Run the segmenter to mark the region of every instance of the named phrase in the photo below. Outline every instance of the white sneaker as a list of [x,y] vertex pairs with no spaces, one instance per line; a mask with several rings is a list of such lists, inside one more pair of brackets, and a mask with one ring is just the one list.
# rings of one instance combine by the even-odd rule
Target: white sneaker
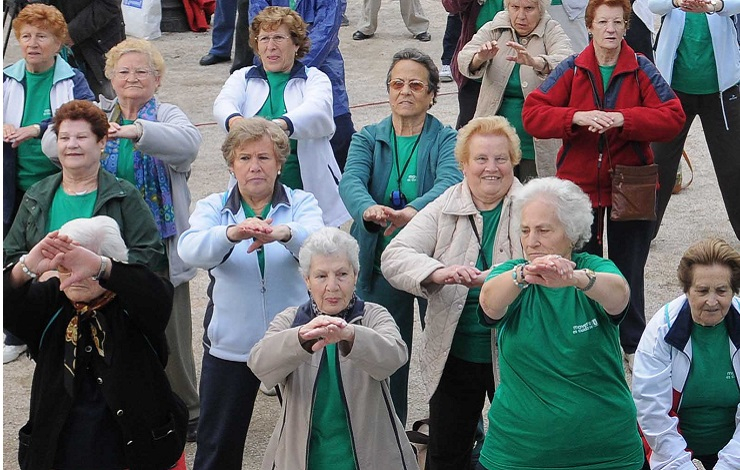
[[450,82],[454,79],[453,78],[450,65],[442,65],[442,66],[439,73],[440,80],[443,82]]
[[27,346],[25,344],[21,345],[4,345],[3,365],[15,360],[23,353],[27,350]]
[[259,388],[262,393],[268,396],[276,396],[276,391],[274,387],[267,389],[267,387],[262,383],[260,383],[260,387]]

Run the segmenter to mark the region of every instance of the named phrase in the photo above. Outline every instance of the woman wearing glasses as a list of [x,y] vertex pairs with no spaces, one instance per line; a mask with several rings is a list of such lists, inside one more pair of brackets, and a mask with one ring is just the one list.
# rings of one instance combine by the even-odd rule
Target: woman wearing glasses
[[[117,96],[115,100],[109,101],[102,97],[100,105],[109,120],[108,139],[103,152],[102,167],[120,179],[128,181],[138,189],[154,218],[161,239],[164,243],[168,264],[161,267],[175,287],[173,307],[166,333],[171,355],[166,370],[174,390],[187,404],[191,421],[189,438],[192,439],[199,412],[195,364],[192,349],[192,329],[189,282],[196,274],[196,269],[185,265],[177,254],[176,245],[179,235],[188,228],[189,208],[191,199],[187,181],[192,163],[197,156],[202,138],[199,132],[180,108],[172,104],[160,102],[154,95],[161,83],[165,70],[163,56],[148,41],[133,38],[122,41],[107,53],[105,71]],[[44,152],[52,158],[56,158],[55,136],[50,134],[44,141]]]
[[296,12],[286,7],[267,7],[254,18],[250,26],[250,45],[259,57],[262,64],[237,70],[227,80],[214,103],[213,112],[217,122],[228,132],[234,123],[249,117],[258,116],[274,121],[290,138],[290,153],[279,177],[281,183],[293,189],[300,189],[313,193],[322,209],[324,223],[329,226],[339,226],[350,218],[338,194],[337,185],[342,176],[330,144],[330,139],[334,132],[332,86],[328,77],[317,68],[304,66],[299,60],[308,52],[310,44],[306,24]]
[[[354,220],[351,232],[360,244],[360,270],[356,290],[363,300],[379,303],[388,309],[398,325],[410,355],[413,329],[414,295],[392,288],[380,272],[380,261],[383,251],[393,238],[417,213],[451,186],[463,179],[454,157],[456,133],[427,112],[434,103],[439,89],[439,73],[432,59],[417,49],[405,49],[394,54],[387,76],[387,87],[392,114],[377,124],[369,125],[353,136],[343,179],[339,185],[340,194]],[[401,421],[405,423],[407,411],[408,363],[392,375],[390,387],[394,405]],[[426,307],[424,302],[419,304],[422,315]]]

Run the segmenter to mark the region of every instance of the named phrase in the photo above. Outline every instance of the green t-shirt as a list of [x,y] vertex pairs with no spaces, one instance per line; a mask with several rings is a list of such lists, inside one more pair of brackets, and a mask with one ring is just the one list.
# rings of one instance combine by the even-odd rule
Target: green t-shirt
[[[116,176],[129,182],[136,185],[136,181],[134,167],[134,160],[133,156],[134,152],[134,144],[133,140],[125,138],[120,138],[118,152],[119,150],[116,172]],[[122,125],[128,125],[133,124],[134,120],[122,119]]]
[[[264,251],[262,248],[257,250],[258,263],[261,275],[264,279],[265,260]],[[245,218],[251,218],[256,217],[256,214],[249,204],[242,200],[241,203],[243,210],[245,214]],[[267,204],[260,215],[260,219],[266,219],[269,213],[271,208],[271,204]]]
[[[558,288],[531,285],[522,291],[496,326],[498,331],[499,363],[501,382],[489,411],[489,428],[479,460],[488,470],[541,470],[545,469],[614,470],[640,470],[644,461],[644,452],[638,432],[635,406],[624,376],[617,321],[609,316],[600,305],[574,287]],[[590,268],[597,272],[620,274],[613,262],[593,255],[577,253],[572,256],[577,269]],[[488,279],[510,270],[524,259],[507,261],[493,269]]]
[[695,323],[691,331],[692,361],[690,372],[682,394],[681,404],[678,412],[681,432],[689,448],[697,455],[713,455],[723,448],[731,439],[735,431],[735,416],[740,398],[740,393],[730,357],[728,332],[724,322],[712,327],[705,327]]
[[[54,66],[47,71],[40,73],[25,72],[25,103],[21,123],[21,127],[37,124],[52,116],[50,101],[50,94],[53,83]],[[41,148],[41,140],[37,138],[31,138],[20,144],[17,149],[17,170],[16,181],[19,189],[25,191],[32,185],[44,178],[60,171],[44,154]]]
[[719,83],[712,40],[706,15],[702,13],[685,13],[685,23],[682,36],[678,46],[674,63],[671,87],[675,90],[690,94],[710,94],[719,92]]
[[617,65],[605,66],[599,65],[599,69],[601,74],[603,87],[604,91],[606,92],[609,82],[612,76],[616,66]]
[[81,195],[70,195],[65,193],[61,185],[57,189],[52,200],[47,225],[47,233],[57,230],[69,221],[80,218],[88,218],[92,217],[97,197],[97,190]]
[[[418,144],[421,135],[407,136],[396,136],[395,131],[391,127],[391,143],[396,139],[398,155],[396,157],[396,149],[393,150],[393,156],[392,167],[389,180],[384,197],[381,203],[382,204],[392,208],[391,199],[392,192],[399,189],[399,175],[401,176],[400,181],[400,190],[406,198],[407,203],[413,201],[418,195],[417,167],[418,151]],[[380,235],[380,239],[376,250],[374,264],[374,269],[376,273],[381,273],[380,265],[381,255],[385,249],[400,230],[400,229],[388,236]]]
[[338,368],[338,353],[336,343],[325,346],[325,351],[322,357],[317,378],[314,406],[312,411],[311,430],[307,470],[355,470],[356,466],[353,447],[346,408],[340,388],[341,384],[341,379]]
[[524,130],[522,119],[522,112],[524,101],[524,96],[521,89],[520,64],[516,63],[513,68],[510,76],[504,91],[503,98],[497,114],[506,118],[516,131],[521,140],[522,159],[535,160],[534,142],[532,136]]
[[[469,289],[464,307],[454,334],[450,352],[453,356],[466,361],[476,363],[492,363],[491,338],[491,333],[490,329],[481,325],[478,320],[477,310],[479,305],[480,287]],[[483,219],[483,232],[481,236],[481,250],[485,258],[479,254],[476,267],[482,271],[491,267],[492,263],[493,249],[503,204],[499,203],[497,207],[491,210],[480,212]]]
[[[256,114],[269,120],[276,119],[284,115],[287,111],[284,100],[284,96],[285,88],[290,78],[290,72],[273,72],[265,71],[270,89],[268,97],[263,106]],[[297,154],[297,143],[295,139],[290,139],[290,153],[282,168],[280,177],[280,182],[293,189],[303,189],[303,185],[300,172],[300,166]]]
[[486,0],[482,5],[479,13],[476,19],[476,32],[485,24],[493,19],[497,13],[504,10],[504,4],[503,0]]

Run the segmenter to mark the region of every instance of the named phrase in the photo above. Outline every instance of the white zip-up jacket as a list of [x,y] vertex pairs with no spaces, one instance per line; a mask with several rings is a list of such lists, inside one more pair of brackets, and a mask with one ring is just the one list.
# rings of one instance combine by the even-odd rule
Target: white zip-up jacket
[[[287,122],[290,138],[297,140],[297,151],[303,188],[315,196],[322,210],[325,225],[337,227],[349,220],[350,216],[339,196],[338,189],[341,173],[332,151],[330,140],[334,133],[332,86],[328,77],[318,69],[296,62],[290,73],[291,77],[285,87],[284,100],[287,111],[281,118]],[[252,117],[256,115],[269,97],[270,89],[263,66],[251,66],[235,71],[227,80],[213,105],[214,117],[221,127],[228,132],[228,122],[233,116]]]
[[[682,395],[691,367],[692,358],[691,329],[693,321],[686,296],[682,295],[666,305],[656,313],[647,326],[636,351],[633,371],[632,392],[636,404],[638,420],[644,439],[649,446],[649,458],[651,470],[695,470],[686,442],[679,432],[679,421],[677,413],[681,405]],[[736,380],[740,380],[740,355],[737,350],[740,345],[740,297],[734,297],[731,308],[724,320],[728,328],[731,358]],[[740,403],[735,418],[736,427],[733,437],[719,453],[719,460],[714,470],[740,470]]]
[[205,315],[204,345],[208,347],[212,356],[225,360],[246,363],[251,349],[263,336],[275,315],[289,307],[299,305],[308,300],[306,285],[300,273],[297,258],[302,244],[311,233],[323,227],[321,211],[314,196],[302,190],[293,190],[277,183],[268,217],[273,219],[273,225],[287,224],[292,232],[292,238],[286,242],[266,243],[263,248],[265,257],[264,280],[260,273],[257,252],[246,253],[253,240],[245,240],[235,243],[226,237],[227,228],[246,220],[237,185],[225,193],[213,194],[198,202],[190,220],[190,228],[181,235],[178,244],[178,253],[185,263],[208,270],[210,281],[207,292],[209,300]]

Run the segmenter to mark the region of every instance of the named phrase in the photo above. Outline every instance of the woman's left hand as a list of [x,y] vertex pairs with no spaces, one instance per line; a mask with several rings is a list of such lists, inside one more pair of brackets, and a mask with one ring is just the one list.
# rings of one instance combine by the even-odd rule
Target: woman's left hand
[[516,55],[512,56],[507,56],[505,60],[513,61],[519,64],[524,65],[540,70],[542,69],[542,64],[541,62],[545,59],[541,59],[540,63],[538,65],[536,58],[532,57],[528,51],[523,45],[513,41],[510,41],[505,44],[511,48],[515,51]]
[[315,352],[325,347],[326,345],[338,343],[341,341],[346,341],[350,343],[354,342],[354,326],[347,323],[344,319],[327,315],[321,315],[316,317],[306,324],[299,328],[298,332],[299,340],[302,345],[310,341],[317,341],[311,345],[311,350]]
[[124,125],[123,126],[114,122],[109,122],[108,139],[119,138],[124,138],[134,140],[138,140],[140,137],[138,127],[132,124]]
[[384,236],[389,236],[399,229],[403,227],[410,222],[411,219],[415,216],[418,211],[411,206],[407,206],[402,209],[398,210],[390,208],[386,208],[385,213],[387,219],[390,223],[384,232]]
[[573,114],[572,123],[579,126],[587,127],[590,132],[602,134],[610,129],[621,127],[624,125],[624,116],[619,112],[611,112],[599,110],[594,110],[590,111],[579,111]]
[[576,285],[573,274],[576,265],[571,259],[564,258],[559,255],[546,255],[534,259],[529,263],[523,267],[524,280],[529,284],[536,284],[551,287],[563,287]]
[[4,131],[3,140],[8,143],[11,143],[11,148],[17,148],[22,143],[30,139],[35,138],[40,136],[40,130],[38,125],[33,125],[16,128],[11,124],[4,124]]

